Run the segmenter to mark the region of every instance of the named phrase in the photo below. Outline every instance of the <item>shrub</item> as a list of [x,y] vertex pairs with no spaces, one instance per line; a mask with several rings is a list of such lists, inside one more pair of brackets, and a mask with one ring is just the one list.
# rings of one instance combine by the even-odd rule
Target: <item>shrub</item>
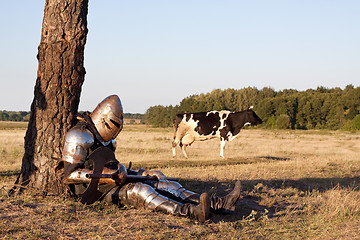
[[359,114],[355,116],[353,120],[353,128],[356,130],[360,130],[360,114]]
[[285,114],[281,114],[276,120],[276,125],[278,129],[289,129],[290,127],[290,118],[289,116]]
[[276,120],[275,116],[271,116],[266,122],[266,124],[261,125],[266,128],[268,128],[275,129],[276,127]]

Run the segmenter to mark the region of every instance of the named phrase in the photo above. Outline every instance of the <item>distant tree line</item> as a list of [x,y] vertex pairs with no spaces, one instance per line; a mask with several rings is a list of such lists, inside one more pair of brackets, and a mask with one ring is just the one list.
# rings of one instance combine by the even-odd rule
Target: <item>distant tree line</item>
[[24,122],[29,121],[30,117],[30,112],[22,111],[7,111],[3,110],[5,111],[0,111],[0,121],[20,121]]
[[124,113],[124,118],[127,119],[142,119],[140,120],[144,119],[144,114],[136,113]]
[[[127,122],[131,124],[145,124],[144,118],[144,114],[137,113],[133,114],[134,113],[124,113],[124,119],[130,119],[130,121],[126,121],[125,123],[127,123]],[[138,121],[139,120],[141,121]]]
[[234,89],[216,89],[209,93],[194,95],[184,98],[179,105],[173,106],[163,106],[159,105],[150,107],[145,114],[145,122],[156,127],[167,127],[172,126],[173,118],[177,113],[190,112],[196,112],[216,110],[220,110],[241,111],[253,106],[258,115],[264,120],[262,127],[281,129],[337,129],[360,130],[360,87],[356,87],[349,85],[344,88],[346,89],[336,88],[331,89],[323,87],[301,91],[290,89],[279,91],[266,87],[260,90],[254,87],[250,87],[238,90]]
[[[24,122],[29,121],[30,116],[30,112],[24,111],[7,111],[3,110],[5,111],[0,111],[0,121],[22,121]],[[124,113],[124,118],[127,119],[138,119],[143,120],[144,118],[144,114],[136,113],[135,114],[131,113]]]

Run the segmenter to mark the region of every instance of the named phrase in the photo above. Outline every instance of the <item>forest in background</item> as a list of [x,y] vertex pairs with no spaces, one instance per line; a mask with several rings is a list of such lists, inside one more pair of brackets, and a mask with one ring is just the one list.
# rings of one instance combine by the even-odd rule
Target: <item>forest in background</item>
[[11,111],[1,110],[0,113],[0,121],[12,121],[25,122],[29,121],[30,117],[30,112],[26,111]]
[[250,87],[241,89],[216,89],[209,93],[194,95],[184,98],[179,105],[171,106],[173,105],[165,106],[159,105],[150,107],[145,114],[145,122],[155,127],[167,127],[172,126],[174,116],[178,113],[189,112],[201,112],[215,110],[220,110],[241,111],[253,106],[255,111],[264,122],[261,127],[276,129],[331,129],[360,130],[360,87],[355,87],[352,85],[347,85],[344,89],[319,87],[316,89],[309,89],[305,91],[300,91],[292,89],[288,89],[277,91],[269,87],[265,87],[260,90],[254,87]]
[[[253,106],[255,111],[264,122],[260,127],[274,129],[331,129],[360,130],[360,87],[355,87],[352,85],[347,85],[344,89],[319,87],[316,89],[309,89],[305,91],[300,91],[292,89],[288,89],[277,91],[269,87],[265,87],[260,90],[254,87],[250,87],[241,89],[216,89],[209,93],[203,93],[186,97],[181,101],[179,105],[171,106],[173,105],[166,106],[158,105],[149,107],[145,114],[135,113],[124,113],[124,119],[141,119],[140,123],[150,124],[154,127],[172,127],[174,116],[179,113],[190,112],[200,112],[218,110],[241,111]],[[4,110],[0,112],[0,121],[28,121],[30,116],[30,112],[22,111],[6,111]]]

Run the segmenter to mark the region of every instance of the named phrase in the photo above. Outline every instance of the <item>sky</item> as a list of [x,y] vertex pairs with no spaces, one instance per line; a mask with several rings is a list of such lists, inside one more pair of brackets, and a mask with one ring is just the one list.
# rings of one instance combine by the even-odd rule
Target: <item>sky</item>
[[[330,88],[338,87],[343,88],[349,84],[360,87],[360,1],[356,0],[262,0],[151,0],[89,0],[87,42],[85,48],[85,81],[82,89],[79,110],[92,111],[100,101],[109,95],[116,94],[121,98],[125,113],[145,113],[149,107],[157,105],[178,105],[183,98],[192,95],[210,92],[215,89],[255,87],[259,89],[270,87],[278,91],[290,88],[300,90],[315,89],[319,86]],[[45,0],[28,0],[10,1],[0,0],[0,82],[0,110],[19,111],[29,111],[33,96],[38,64],[36,57],[40,39]]]

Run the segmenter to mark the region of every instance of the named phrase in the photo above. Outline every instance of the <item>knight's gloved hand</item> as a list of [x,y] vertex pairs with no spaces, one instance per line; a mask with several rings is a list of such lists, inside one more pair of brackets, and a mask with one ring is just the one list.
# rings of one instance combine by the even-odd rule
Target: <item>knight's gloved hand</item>
[[157,170],[145,170],[142,174],[142,176],[153,176],[157,177],[158,180],[166,180],[166,177],[161,171]]

